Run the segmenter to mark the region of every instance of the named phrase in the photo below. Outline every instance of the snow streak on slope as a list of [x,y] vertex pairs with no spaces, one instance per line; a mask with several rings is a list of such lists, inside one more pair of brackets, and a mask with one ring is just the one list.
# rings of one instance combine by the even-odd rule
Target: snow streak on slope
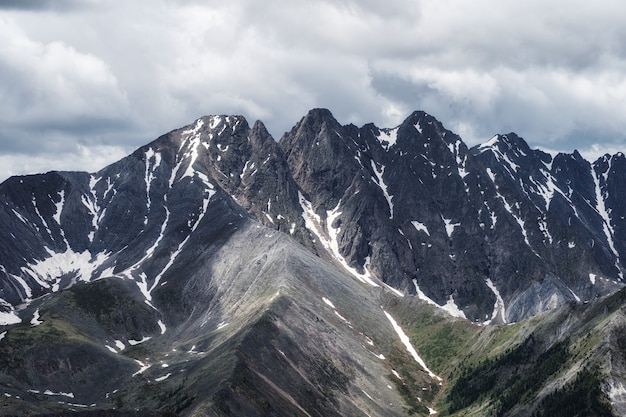
[[99,226],[99,220],[101,220],[105,210],[101,211],[97,199],[95,188],[100,179],[92,175],[91,174],[89,185],[90,195],[83,195],[81,198],[82,203],[88,210],[91,216],[92,222],[92,230],[88,233],[88,238],[91,244],[92,243]]
[[[4,266],[0,265],[0,270],[15,282],[24,292],[20,292],[22,300],[29,300],[32,296],[32,290],[26,282],[21,276],[15,275],[9,273]],[[0,298],[0,307],[4,307],[8,308],[12,310],[13,306],[6,302],[4,299]]]
[[[42,215],[41,214],[38,208],[36,199],[34,195],[32,197],[32,202],[35,212],[39,218],[46,230],[51,239],[53,239],[53,236],[51,231],[46,221]],[[35,226],[39,232],[39,228],[35,225]]]
[[[448,148],[455,158],[456,163],[458,172],[463,181],[465,182],[465,178],[469,173],[466,168],[467,155],[461,158],[460,153],[460,145],[462,144],[461,140],[457,140],[454,144],[448,144]],[[466,192],[470,192],[469,191],[466,184]]]
[[444,311],[451,316],[466,319],[466,317],[463,311],[459,309],[454,300],[451,294],[446,304],[442,306],[437,303],[427,296],[425,294],[420,288],[416,279],[413,279],[413,283],[416,290],[416,293],[419,299]]
[[[154,173],[156,169],[160,166],[161,160],[161,154],[155,151],[151,148],[149,148],[145,155],[145,178],[146,187],[147,209],[147,213],[149,213],[151,209],[151,199],[150,194],[151,184],[155,177]],[[148,220],[147,214],[144,220],[144,224],[147,224]]]
[[491,139],[484,143],[478,146],[478,151],[481,153],[486,152],[484,151],[492,150],[498,142],[499,137],[500,136],[496,135],[491,138]]
[[376,182],[382,191],[388,203],[390,211],[390,219],[393,219],[394,213],[394,208],[392,200],[393,196],[389,195],[388,188],[383,179],[383,177],[385,170],[385,166],[381,167],[380,172],[378,169],[376,164],[372,159],[371,164],[372,168],[376,176],[377,180]]
[[203,125],[204,125],[204,121],[202,119],[198,119],[194,128],[190,130],[185,131],[182,133],[188,135],[186,139],[188,150],[184,156],[189,159],[186,171],[182,176],[181,179],[187,177],[193,177],[196,171],[193,167],[198,157],[199,147],[201,144],[201,136],[199,132]]
[[430,377],[439,381],[442,381],[442,379],[431,371],[412,345],[409,338],[403,330],[397,323],[395,320],[387,311],[383,310],[384,313],[392,325],[393,328],[399,337],[401,341],[405,346],[407,350],[418,364],[427,372]]
[[356,268],[351,267],[339,251],[339,247],[337,238],[339,234],[339,228],[333,228],[332,223],[334,219],[340,215],[339,208],[339,204],[334,210],[327,212],[326,227],[326,231],[323,231],[321,219],[314,211],[310,202],[299,192],[299,199],[307,229],[315,235],[326,250],[349,272],[360,281],[375,287],[379,287],[378,283],[374,282],[367,267],[369,259],[368,258],[363,266],[363,273],[359,273]]
[[164,268],[155,278],[152,286],[149,291],[151,293],[156,288],[165,272],[171,267],[183,248],[206,214],[209,202],[211,198],[216,192],[213,185],[209,181],[207,176],[197,171],[194,174],[205,184],[205,197],[203,201],[201,210],[189,233],[183,241],[179,245],[177,249],[171,254],[168,262]]
[[489,324],[495,320],[499,317],[502,323],[506,323],[506,315],[505,304],[503,299],[497,288],[489,277],[485,282],[492,291],[496,297],[496,301],[494,305],[494,309],[490,320],[486,321],[485,324]]
[[623,280],[623,273],[619,267],[620,259],[619,253],[616,250],[613,238],[614,232],[611,221],[610,214],[605,205],[604,197],[601,188],[600,181],[593,167],[591,167],[591,174],[595,184],[596,204],[596,210],[602,218],[602,222],[603,230],[610,248],[616,258],[615,265],[618,270],[619,277]]
[[[496,190],[496,195],[503,203],[504,207],[507,211],[515,220],[518,224],[525,242],[527,245],[538,258],[539,256],[530,243],[528,239],[528,234],[526,229],[524,220],[520,216],[516,215],[511,205],[507,201],[505,197],[498,191],[499,187],[496,183],[496,179],[494,174],[491,169],[487,168],[487,172]],[[519,207],[516,203],[516,205],[519,211]],[[492,216],[495,217],[495,215]]]
[[[163,276],[174,263],[185,245],[206,214],[211,197],[216,193],[214,186],[209,180],[208,176],[195,168],[194,165],[205,145],[201,140],[200,130],[204,124],[203,119],[198,119],[193,128],[182,132],[183,136],[177,157],[177,162],[170,175],[169,184],[170,190],[174,187],[174,183],[188,177],[192,183],[199,181],[204,187],[204,195],[201,205],[195,219],[188,220],[189,231],[175,250],[169,253],[169,258],[166,264],[160,272],[154,276],[149,276],[144,272],[137,273],[144,262],[152,258],[154,254],[162,243],[168,229],[171,213],[168,206],[167,191],[163,196],[162,206],[165,211],[165,218],[161,224],[159,235],[149,248],[145,251],[144,256],[119,275],[134,281],[144,296],[146,303],[154,308],[152,304],[152,293],[158,286]],[[147,191],[154,177],[153,173],[160,164],[161,160],[160,154],[155,152],[150,148],[146,153],[146,166],[145,177]],[[211,122],[219,124],[221,118],[215,117]],[[178,176],[185,163],[184,172],[179,178]],[[150,205],[150,199],[148,199],[148,209]],[[148,223],[146,218],[144,223]]]
[[[200,130],[204,124],[203,119],[198,119],[195,124],[194,128],[182,132],[183,138],[179,150],[178,155],[182,154],[171,174],[169,182],[169,188],[172,188],[175,181],[187,177],[193,177],[195,172],[193,166],[197,159],[199,150],[198,147],[202,144],[201,139]],[[179,179],[178,174],[184,162],[187,162],[187,166],[185,171]],[[211,129],[213,124],[217,125],[220,121],[220,117],[216,117],[212,120]],[[209,134],[210,139],[213,134]],[[186,152],[182,153],[184,148]]]

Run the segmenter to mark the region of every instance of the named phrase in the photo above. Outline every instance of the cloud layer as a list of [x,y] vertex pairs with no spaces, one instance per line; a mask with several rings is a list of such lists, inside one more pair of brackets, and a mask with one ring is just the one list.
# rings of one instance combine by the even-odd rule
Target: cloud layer
[[589,156],[626,148],[626,25],[626,12],[619,2],[610,0],[591,2],[557,0],[514,2],[447,0],[334,1],[274,0],[197,1],[140,0],[130,3],[67,0],[56,2],[42,0],[30,2],[0,1],[0,155],[0,180],[10,175],[57,169],[97,169],[170,130],[182,126],[205,114],[243,114],[251,121],[262,119],[277,139],[313,107],[328,107],[342,123],[375,123],[383,128],[395,126],[414,109],[426,110],[473,145],[496,134],[515,131],[534,145],[568,152],[578,148]]

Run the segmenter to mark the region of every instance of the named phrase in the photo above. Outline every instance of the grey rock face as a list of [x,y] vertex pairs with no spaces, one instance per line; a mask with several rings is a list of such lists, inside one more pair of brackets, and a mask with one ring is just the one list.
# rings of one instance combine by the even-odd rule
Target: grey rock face
[[468,149],[459,137],[446,129],[433,117],[422,112],[414,112],[396,129],[381,129],[369,124],[361,128],[339,125],[327,110],[313,110],[280,141],[295,180],[320,221],[320,233],[335,236],[338,255],[358,271],[369,270],[376,277],[401,291],[412,293],[419,291],[441,306],[457,306],[470,320],[485,321],[499,316],[509,321],[522,319],[554,305],[547,298],[519,310],[521,300],[532,303],[534,291],[549,276],[560,282],[556,306],[571,300],[587,300],[613,291],[623,285],[619,250],[615,245],[621,219],[606,207],[613,204],[608,195],[599,160],[594,168],[577,153],[552,157],[544,152],[531,150],[524,140],[513,134],[499,135],[483,145]]
[[[587,302],[623,287],[626,230],[623,182],[626,175],[626,159],[621,153],[590,163],[576,153],[553,156],[532,149],[515,134],[499,135],[469,150],[462,139],[425,112],[415,112],[395,129],[339,124],[328,110],[314,109],[277,143],[259,121],[251,127],[241,116],[208,116],[164,135],[97,173],[59,172],[11,178],[0,185],[0,384],[11,397],[29,397],[16,405],[31,413],[55,411],[43,391],[70,393],[101,408],[121,407],[197,414],[294,415],[403,415],[406,398],[389,387],[400,358],[428,400],[438,394],[438,380],[416,364],[410,368],[383,307],[394,294],[414,295],[451,313],[473,321],[495,323],[521,320],[572,301]],[[35,350],[44,339],[46,348],[40,356]],[[90,375],[110,381],[101,386]]]
[[79,280],[88,281],[107,274],[124,275],[140,283],[146,294],[155,289],[164,274],[175,262],[192,231],[202,226],[201,219],[228,208],[216,217],[228,223],[249,215],[267,226],[289,234],[317,254],[358,275],[403,292],[423,296],[473,321],[519,320],[553,305],[548,298],[520,308],[521,299],[530,304],[543,282],[557,282],[556,306],[571,300],[589,300],[622,287],[625,228],[621,180],[625,173],[624,155],[606,156],[591,164],[577,153],[552,156],[532,149],[516,134],[498,135],[485,144],[469,149],[460,138],[425,112],[414,112],[398,128],[382,129],[370,124],[360,127],[339,124],[327,109],[314,109],[277,143],[259,121],[251,128],[242,116],[210,116],[166,135],[98,173],[59,173],[11,178],[0,186],[2,231],[0,297],[5,312],[24,301],[66,287]]

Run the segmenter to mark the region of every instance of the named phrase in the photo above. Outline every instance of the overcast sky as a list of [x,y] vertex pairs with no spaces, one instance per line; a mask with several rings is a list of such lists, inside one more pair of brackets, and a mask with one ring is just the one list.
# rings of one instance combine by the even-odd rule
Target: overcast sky
[[379,127],[395,127],[414,110],[425,110],[473,145],[487,140],[496,133],[516,132],[534,147],[570,152],[577,149],[589,158],[608,152],[626,151],[626,9],[621,1],[535,0],[361,0],[229,0],[136,0],[129,2],[98,0],[0,0],[0,181],[11,175],[44,172],[55,169],[96,171],[164,133],[187,124],[206,114],[243,114],[251,124],[260,118],[277,140],[313,107],[328,107],[342,124],[374,122]]

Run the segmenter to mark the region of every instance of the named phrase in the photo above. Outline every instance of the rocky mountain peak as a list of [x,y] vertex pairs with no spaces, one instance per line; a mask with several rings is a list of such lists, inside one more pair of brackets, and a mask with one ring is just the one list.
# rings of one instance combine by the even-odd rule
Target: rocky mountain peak
[[[341,125],[327,109],[313,109],[276,143],[260,120],[251,127],[243,116],[209,115],[162,136],[96,173],[62,172],[11,178],[0,185],[0,383],[6,399],[27,398],[26,410],[41,412],[66,407],[44,397],[70,395],[103,408],[126,404],[188,415],[205,408],[216,414],[262,415],[272,405],[277,415],[393,415],[405,415],[404,399],[425,416],[441,388],[436,374],[404,351],[399,340],[418,340],[424,347],[445,339],[453,327],[465,335],[484,330],[490,340],[504,328],[489,325],[520,321],[548,310],[573,310],[575,318],[540,340],[547,344],[584,315],[578,314],[623,287],[626,255],[626,159],[623,154],[608,155],[591,164],[577,152],[553,157],[531,147],[515,133],[499,135],[469,151],[462,139],[425,112],[415,111],[397,127]],[[437,366],[462,383],[471,374],[442,359]],[[405,337],[399,332],[408,324],[413,328],[444,326],[424,337]],[[539,345],[531,339],[520,346],[536,361],[544,357]],[[496,359],[475,368],[476,379],[495,374]],[[515,368],[527,366],[509,346]],[[505,382],[513,371],[506,366],[497,376]],[[515,325],[504,333],[522,331],[525,325]],[[397,324],[387,308],[403,317]],[[466,391],[460,398],[475,401]],[[394,381],[405,396],[393,389]]]
[[281,142],[289,137],[297,136],[303,141],[312,145],[316,144],[319,140],[332,136],[336,136],[342,127],[329,110],[321,108],[317,108],[311,110],[287,133],[281,138]]
[[[328,109],[313,109],[276,143],[259,120],[251,128],[242,116],[215,115],[202,117],[190,125],[174,131],[137,150],[134,154],[96,174],[66,174],[59,183],[36,186],[54,188],[53,192],[14,194],[6,187],[6,197],[23,206],[39,231],[49,224],[48,245],[33,252],[40,261],[46,258],[48,249],[60,254],[68,245],[80,253],[89,249],[92,256],[107,249],[107,244],[119,251],[136,228],[146,236],[160,236],[159,224],[172,217],[173,189],[184,184],[195,187],[199,198],[217,194],[237,204],[263,224],[290,234],[308,247],[355,271],[403,292],[423,294],[441,307],[451,303],[468,318],[480,321],[495,315],[493,306],[499,295],[504,301],[496,315],[503,320],[515,320],[540,311],[546,306],[528,307],[522,293],[539,276],[551,276],[559,289],[559,303],[574,298],[567,288],[586,297],[606,291],[605,287],[584,288],[585,273],[566,275],[562,267],[554,263],[552,252],[563,246],[557,242],[572,238],[574,224],[581,224],[575,232],[593,239],[593,252],[586,252],[585,265],[594,265],[605,274],[621,279],[621,243],[615,242],[623,229],[616,222],[622,205],[612,197],[621,195],[617,185],[623,156],[607,157],[591,165],[578,154],[557,156],[554,161],[548,154],[532,149],[517,134],[496,135],[492,140],[469,151],[463,141],[429,114],[416,110],[397,128],[379,128],[370,123],[362,127],[340,125]],[[85,231],[63,238],[54,221],[58,204],[71,193],[73,201],[90,202],[77,205]],[[116,239],[110,242],[97,222],[104,221],[103,213],[114,213],[126,219],[129,201],[117,197],[143,195],[146,200],[128,220],[132,227],[107,226],[119,231]],[[527,259],[529,267],[515,282],[509,281],[511,256]],[[491,246],[510,235],[505,253]],[[60,213],[61,226],[68,214]]]

